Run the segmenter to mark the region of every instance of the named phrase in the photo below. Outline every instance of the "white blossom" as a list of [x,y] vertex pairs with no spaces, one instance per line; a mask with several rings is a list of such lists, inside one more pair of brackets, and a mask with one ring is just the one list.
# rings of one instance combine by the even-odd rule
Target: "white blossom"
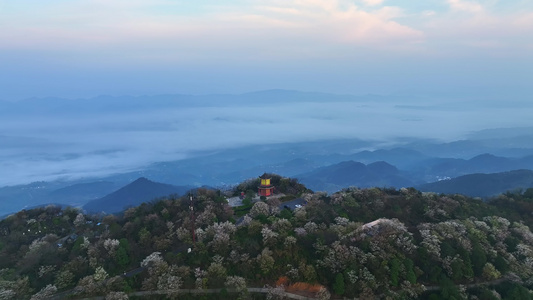
[[147,267],[153,265],[159,264],[163,262],[164,262],[160,252],[153,252],[153,253],[146,257],[141,263],[141,267]]
[[297,227],[299,228],[295,228],[294,230],[296,234],[296,235],[300,236],[304,236],[307,235],[307,231],[303,228],[301,227]]
[[2,289],[4,288],[0,289],[0,300],[8,300],[15,299],[16,297],[16,293],[14,290],[10,289]]
[[335,223],[341,226],[347,226],[349,221],[349,219],[342,217],[336,217],[335,219]]
[[287,267],[287,272],[285,274],[290,278],[293,280],[299,279],[298,278],[299,274],[299,270],[291,265],[292,264],[288,264]]
[[316,295],[316,299],[321,300],[329,300],[331,296],[331,295],[325,287],[321,287],[319,291],[318,291]]
[[283,285],[279,286],[273,287],[267,285],[266,288],[268,288],[268,291],[266,297],[267,300],[280,300],[285,298],[285,290]]
[[291,236],[287,236],[284,243],[285,247],[289,247],[296,244],[297,240],[295,237]]
[[104,247],[108,252],[110,256],[114,256],[119,246],[119,241],[116,239],[106,239],[104,242]]
[[310,221],[304,225],[304,229],[309,233],[311,234],[315,232],[318,228],[317,224],[311,221]]
[[108,274],[104,269],[104,268],[100,266],[96,268],[95,273],[93,276],[94,280],[97,281],[101,281],[107,279],[108,275]]
[[85,216],[81,213],[79,213],[76,217],[73,223],[77,227],[83,226],[86,222]]
[[357,282],[358,278],[357,272],[355,270],[351,270],[347,272],[348,281],[352,284],[355,284]]
[[53,285],[50,284],[48,285],[42,289],[37,293],[32,296],[30,300],[34,300],[49,299],[57,292],[57,287]]
[[184,241],[190,241],[192,238],[191,228],[186,228],[182,226],[176,230],[176,234],[179,240]]
[[56,267],[57,266],[51,265],[47,265],[45,266],[40,266],[38,273],[38,276],[41,277],[42,277],[46,275],[55,271]]
[[227,279],[226,277],[225,286],[234,288],[240,293],[247,292],[247,288],[246,281],[243,277],[235,276],[228,276]]
[[268,204],[265,203],[261,201],[259,201],[254,204],[250,210],[250,213],[249,213],[252,218],[254,218],[260,215],[270,216],[270,212]]
[[292,224],[286,219],[279,219],[275,221],[274,221],[272,225],[272,229],[276,231],[276,232],[283,233],[289,232],[292,228]]
[[84,249],[88,249],[89,245],[90,247],[90,242],[88,238],[84,236],[83,238],[83,242],[80,244],[80,248]]
[[247,226],[251,224],[249,223],[251,223],[253,219],[248,215],[245,215],[243,218],[242,222],[237,226]]
[[278,234],[267,227],[263,227],[261,231],[261,232],[263,239],[263,243],[266,244],[272,244],[276,242],[276,237],[277,239]]

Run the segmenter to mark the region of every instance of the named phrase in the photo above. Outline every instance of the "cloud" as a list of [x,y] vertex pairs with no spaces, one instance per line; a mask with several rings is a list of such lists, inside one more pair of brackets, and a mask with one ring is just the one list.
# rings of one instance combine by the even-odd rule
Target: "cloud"
[[[155,1],[138,0],[133,1],[75,0],[47,3],[37,3],[32,7],[20,7],[18,13],[0,12],[0,25],[11,30],[0,30],[0,49],[15,51],[36,51],[65,63],[109,66],[139,64],[179,64],[197,62],[201,63],[279,61],[341,58],[358,59],[367,54],[379,55],[406,53],[417,56],[422,52],[438,56],[445,50],[441,45],[461,45],[449,53],[465,53],[482,45],[504,44],[503,48],[485,47],[501,53],[505,47],[519,49],[531,38],[531,10],[526,7],[501,12],[490,2],[455,0],[445,0],[450,11],[441,11],[438,6],[424,5],[424,10],[418,10],[403,3],[387,6],[387,2],[379,0],[360,2],[340,0],[253,0],[227,4],[207,1],[203,4],[159,0]],[[493,35],[489,41],[477,41],[487,35]]]
[[460,0],[447,0],[448,3],[453,10],[462,11],[473,13],[479,13],[484,11],[484,9],[482,5],[476,2],[472,2]]
[[497,126],[531,125],[532,106],[516,109],[485,106],[467,106],[451,102],[440,107],[434,100],[430,107],[425,102],[422,110],[415,108],[421,104],[411,100],[403,100],[402,104],[410,104],[416,109],[395,107],[397,98],[383,98],[379,101],[338,101],[328,96],[312,102],[290,101],[273,104],[266,101],[250,98],[247,105],[232,104],[248,98],[244,96],[207,97],[215,103],[226,102],[218,107],[172,106],[166,109],[145,109],[141,112],[128,109],[119,112],[115,111],[80,112],[58,116],[56,111],[52,114],[41,114],[38,119],[21,112],[2,119],[0,137],[8,134],[35,138],[29,144],[26,139],[11,139],[13,144],[5,143],[0,150],[0,185],[21,183],[37,180],[69,179],[104,175],[113,173],[130,171],[153,162],[177,160],[200,151],[273,143],[296,142],[336,138],[354,138],[389,141],[400,136],[452,139],[474,130]]
[[[424,37],[421,32],[408,26],[398,23],[393,15],[387,14],[383,10],[366,11],[345,0],[326,0],[250,1],[251,5],[237,6],[211,6],[201,7],[201,11],[193,14],[181,13],[181,4],[168,1],[110,1],[84,0],[65,3],[45,5],[41,4],[34,8],[27,7],[24,15],[0,14],[11,29],[0,32],[0,47],[10,49],[39,49],[49,51],[100,51],[109,50],[115,54],[127,46],[126,56],[133,51],[148,52],[153,48],[158,52],[176,53],[180,57],[189,55],[193,58],[199,54],[212,55],[217,47],[228,47],[238,52],[241,47],[257,43],[268,52],[284,45],[268,43],[263,41],[283,41],[287,48],[298,48],[301,43],[305,47],[312,45],[321,47],[328,43],[347,43],[374,47],[393,46],[397,43],[417,41]],[[402,9],[389,7],[385,9],[398,11]],[[391,45],[390,40],[396,41]]]
[[[90,96],[106,93],[115,95],[119,94],[196,93],[242,92],[260,89],[279,88],[355,93],[385,93],[404,88],[405,83],[415,86],[420,74],[438,74],[437,70],[452,64],[457,65],[454,75],[467,65],[456,61],[468,60],[478,65],[493,65],[495,56],[509,61],[530,60],[533,41],[533,7],[525,2],[510,4],[492,0],[384,1],[378,5],[350,0],[251,0],[217,1],[77,0],[38,1],[34,0],[0,1],[4,4],[0,10],[0,73],[5,87],[0,98],[17,99],[39,95],[60,95],[69,97]],[[365,76],[368,69],[375,74],[372,80]],[[389,76],[389,81],[383,83],[383,76]]]
[[384,1],[385,0],[362,0],[366,5],[371,6],[381,5]]

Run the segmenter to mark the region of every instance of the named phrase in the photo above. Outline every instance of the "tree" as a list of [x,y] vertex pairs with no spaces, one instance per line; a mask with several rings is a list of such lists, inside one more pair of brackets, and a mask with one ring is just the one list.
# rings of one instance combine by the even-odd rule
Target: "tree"
[[108,274],[102,266],[98,266],[100,267],[97,267],[93,276],[93,277],[96,282],[106,280],[108,276]]
[[129,247],[129,243],[126,238],[122,238],[119,243],[119,246],[115,256],[116,260],[120,267],[124,268],[128,266],[130,262],[130,259],[128,253]]
[[487,261],[487,259],[486,255],[484,251],[481,247],[479,243],[475,243],[473,246],[471,255],[471,259],[474,272],[475,276],[481,276],[483,273],[483,269]]
[[331,295],[326,288],[323,287],[317,292],[316,297],[317,299],[322,300],[329,300],[331,296]]
[[391,285],[395,287],[397,287],[399,284],[399,277],[400,265],[401,265],[400,261],[396,258],[393,258],[391,262],[390,272],[391,280]]
[[482,275],[484,279],[489,280],[493,280],[499,278],[501,275],[499,271],[497,270],[496,269],[493,264],[487,262],[483,268],[483,272]]
[[73,222],[76,227],[80,227],[84,225],[86,222],[85,216],[81,213],[78,213],[74,221]]
[[441,279],[440,283],[441,287],[441,293],[440,295],[442,299],[458,300],[464,298],[462,297],[461,296],[460,291],[456,285],[446,276],[445,275],[441,275]]
[[273,267],[275,263],[275,261],[273,257],[272,256],[272,251],[270,251],[268,247],[264,248],[262,252],[257,256],[257,260],[259,263],[260,268],[263,274],[265,275],[269,274]]
[[71,286],[74,282],[75,275],[71,272],[68,270],[64,270],[59,273],[56,278],[55,281],[56,286],[61,289],[64,288]]
[[253,206],[250,211],[250,216],[253,218],[255,218],[259,216],[269,216],[270,212],[268,205],[269,204],[267,204],[263,202],[256,202]]
[[529,300],[533,299],[533,295],[525,288],[524,287],[517,284],[514,284],[513,288],[509,289],[505,294],[504,300]]
[[227,287],[231,287],[235,288],[240,295],[240,298],[245,298],[248,291],[247,288],[246,281],[244,278],[237,276],[230,276],[226,278],[225,286]]
[[345,288],[344,277],[342,273],[338,273],[335,278],[335,282],[333,288],[335,294],[339,295],[343,295],[345,292]]
[[410,259],[405,259],[404,264],[407,273],[406,278],[411,284],[416,284],[417,280],[416,275],[413,268],[414,268],[414,262]]
[[50,284],[48,285],[42,289],[37,293],[32,296],[30,300],[34,300],[49,299],[57,292],[57,290],[56,286]]
[[498,255],[495,260],[494,263],[494,265],[498,271],[499,270],[501,273],[505,273],[509,270],[509,266],[506,260],[500,255]]

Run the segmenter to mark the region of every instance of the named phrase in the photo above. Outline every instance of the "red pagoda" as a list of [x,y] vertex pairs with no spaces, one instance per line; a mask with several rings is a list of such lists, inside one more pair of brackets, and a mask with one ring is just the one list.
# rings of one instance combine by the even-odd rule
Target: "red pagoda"
[[260,196],[265,196],[267,197],[272,195],[273,194],[274,186],[271,185],[271,177],[269,176],[265,173],[260,177],[261,181],[261,183],[258,189],[258,192]]

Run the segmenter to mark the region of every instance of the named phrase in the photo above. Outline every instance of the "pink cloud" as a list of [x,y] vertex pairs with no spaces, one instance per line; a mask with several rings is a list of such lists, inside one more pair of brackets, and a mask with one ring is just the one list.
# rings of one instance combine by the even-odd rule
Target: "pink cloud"
[[447,0],[448,3],[453,10],[462,11],[473,13],[478,13],[483,11],[484,10],[482,5],[476,2],[472,2],[460,0]]

